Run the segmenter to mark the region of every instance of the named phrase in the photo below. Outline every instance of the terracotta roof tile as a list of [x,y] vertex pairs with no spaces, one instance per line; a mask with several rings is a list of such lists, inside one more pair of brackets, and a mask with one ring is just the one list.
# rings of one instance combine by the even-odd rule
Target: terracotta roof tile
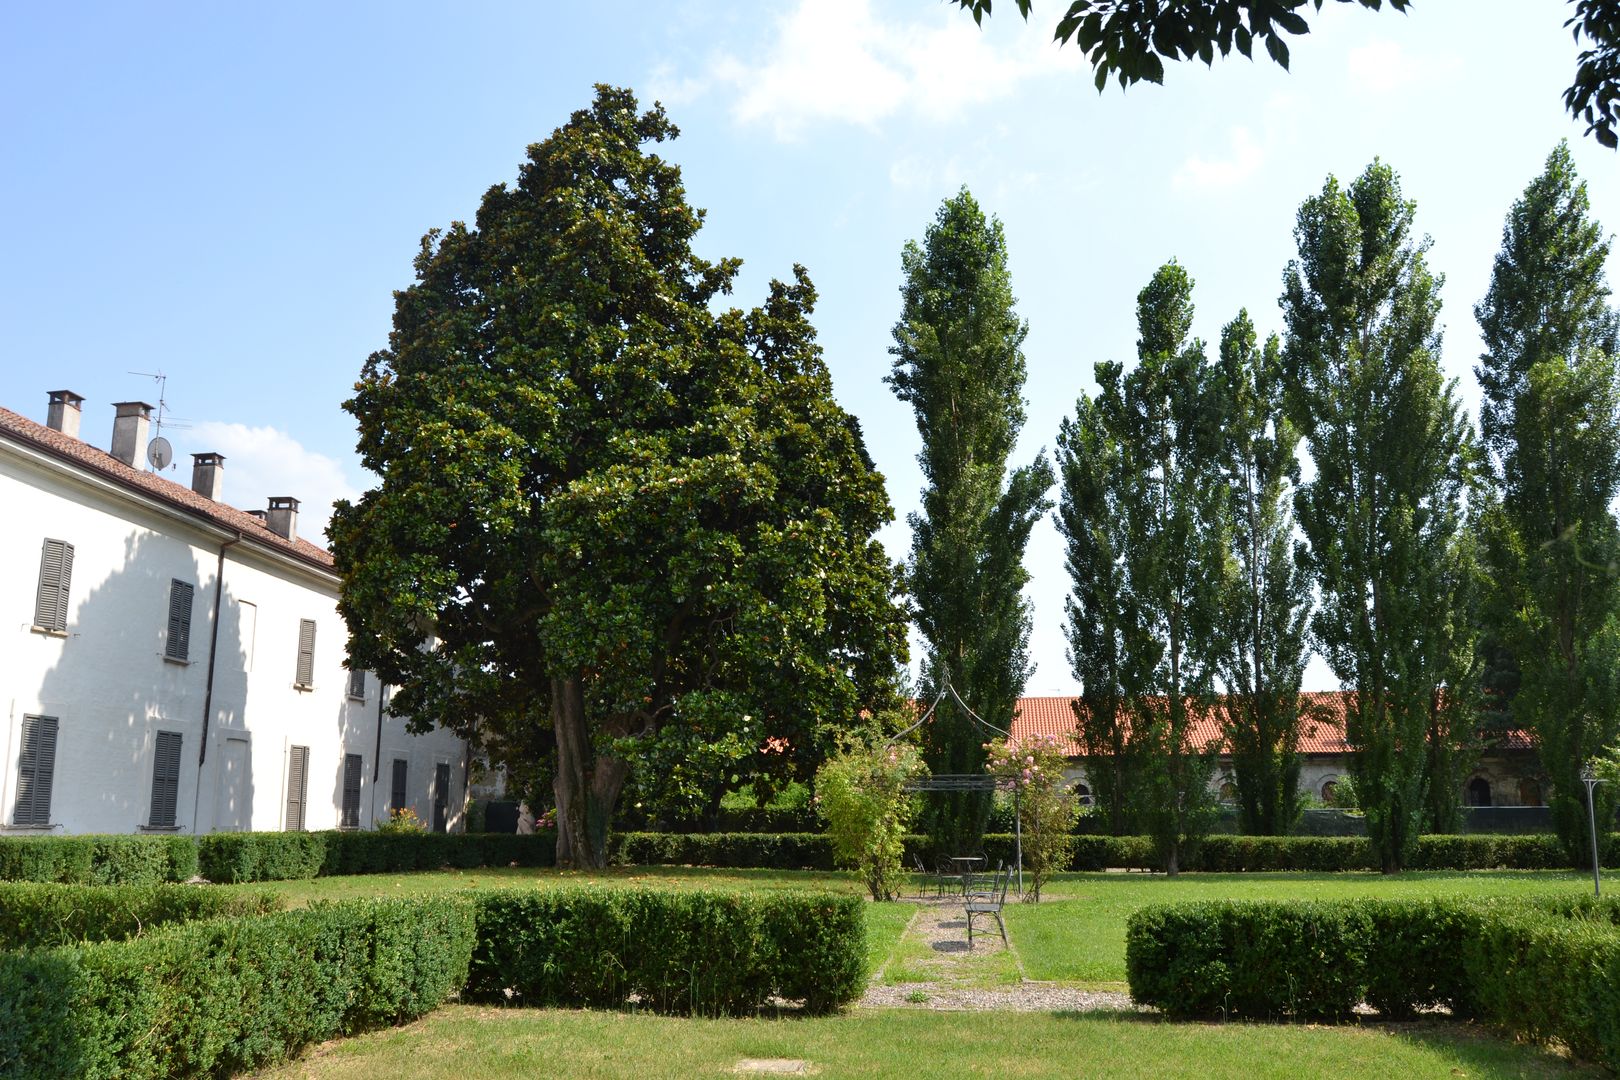
[[333,557],[326,550],[302,538],[290,541],[271,531],[260,518],[226,504],[205,498],[187,487],[152,473],[130,467],[104,451],[4,408],[0,408],[0,436],[29,445],[116,483],[133,492],[155,498],[223,527],[240,531],[245,540],[298,558],[328,572],[333,570]]

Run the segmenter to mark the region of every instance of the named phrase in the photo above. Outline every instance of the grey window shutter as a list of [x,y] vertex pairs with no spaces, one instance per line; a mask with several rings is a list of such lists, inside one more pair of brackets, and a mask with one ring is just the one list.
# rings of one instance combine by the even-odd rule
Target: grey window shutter
[[193,605],[194,587],[190,584],[176,579],[171,582],[165,655],[171,659],[184,660],[189,659],[189,637]]
[[73,545],[60,540],[46,539],[43,546],[40,572],[37,592],[34,625],[41,629],[58,632],[66,631],[68,611],[68,600],[74,553]]
[[363,765],[362,756],[357,754],[345,754],[343,784],[341,828],[359,828],[360,802]]
[[390,810],[399,810],[406,807],[408,762],[405,758],[395,758],[392,763],[392,769],[390,803]]
[[300,621],[300,626],[295,684],[301,687],[309,688],[313,686],[313,672],[316,624],[314,620],[305,619]]
[[13,820],[16,825],[49,825],[54,772],[54,759],[58,729],[58,718],[37,716],[24,716],[19,761],[19,778]]
[[441,763],[435,766],[435,773],[433,797],[433,815],[432,828],[434,832],[442,833],[447,832],[450,776],[450,765]]
[[348,697],[363,700],[365,696],[365,671],[360,669],[349,671]]
[[308,746],[293,746],[290,751],[288,773],[286,819],[285,831],[303,831],[305,827],[305,811],[307,788]]
[[173,828],[176,824],[176,818],[182,735],[174,732],[158,732],[156,740],[150,822],[150,826],[160,828]]

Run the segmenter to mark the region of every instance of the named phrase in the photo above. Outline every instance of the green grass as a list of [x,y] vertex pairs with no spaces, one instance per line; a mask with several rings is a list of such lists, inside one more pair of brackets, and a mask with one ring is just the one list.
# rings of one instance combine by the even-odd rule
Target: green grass
[[916,911],[916,907],[911,904],[894,902],[869,904],[866,909],[866,919],[868,954],[868,973],[873,976],[881,971],[896,951],[904,931]]
[[1031,979],[1114,986],[1124,983],[1124,931],[1129,914],[1143,904],[1212,899],[1334,899],[1354,897],[1394,898],[1424,896],[1539,896],[1590,891],[1591,877],[1574,872],[1532,871],[1406,873],[1389,877],[1374,873],[1188,874],[1172,879],[1160,875],[1112,873],[1059,875],[1046,888],[1039,905],[1009,904],[1006,914],[1009,931]]
[[925,1011],[892,1011],[817,1019],[701,1020],[603,1012],[504,1010],[454,1005],[410,1026],[328,1044],[301,1060],[259,1075],[266,1080],[360,1080],[383,1075],[399,1080],[451,1076],[498,1080],[547,1076],[578,1078],[674,1078],[730,1074],[741,1059],[801,1059],[823,1077],[901,1077],[910,1080],[970,1077],[1050,1078],[1084,1076],[1127,1078],[1191,1077],[1248,1080],[1326,1076],[1355,1080],[1392,1077],[1559,1078],[1581,1080],[1602,1075],[1532,1048],[1478,1036],[1463,1025],[1429,1023],[1386,1028],[1173,1024],[1101,1014],[930,1013]]

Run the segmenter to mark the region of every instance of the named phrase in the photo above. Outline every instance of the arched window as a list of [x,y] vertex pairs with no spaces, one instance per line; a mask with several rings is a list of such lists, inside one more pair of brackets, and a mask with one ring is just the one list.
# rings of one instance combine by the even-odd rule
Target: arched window
[[1088,786],[1084,783],[1076,783],[1072,789],[1077,798],[1080,805],[1085,806],[1089,806],[1093,804],[1093,796]]
[[1238,791],[1234,782],[1230,780],[1225,780],[1220,784],[1219,791],[1219,798],[1220,802],[1228,804],[1235,804],[1238,800]]
[[1520,781],[1518,786],[1519,802],[1521,806],[1542,806],[1543,802],[1540,785],[1536,780],[1527,778]]
[[1483,777],[1475,777],[1468,782],[1467,789],[1467,805],[1481,807],[1488,807],[1492,805],[1492,793],[1489,781]]
[[1320,791],[1320,795],[1323,802],[1330,805],[1334,803],[1334,798],[1337,786],[1337,778],[1326,780],[1321,786]]

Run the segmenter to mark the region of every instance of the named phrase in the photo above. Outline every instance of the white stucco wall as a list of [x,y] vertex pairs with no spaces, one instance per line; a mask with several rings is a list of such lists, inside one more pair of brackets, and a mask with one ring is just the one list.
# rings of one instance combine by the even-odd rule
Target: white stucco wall
[[[276,830],[285,826],[288,750],[297,744],[310,747],[306,828],[336,828],[340,814],[344,754],[362,755],[361,828],[387,814],[391,757],[408,757],[410,801],[425,820],[431,821],[430,782],[436,762],[450,764],[449,829],[463,827],[465,744],[446,730],[411,737],[399,719],[382,719],[382,769],[378,772],[378,682],[368,674],[365,700],[350,700],[344,659],[346,630],[336,611],[336,579],[330,573],[247,541],[227,548],[222,579],[216,576],[221,543],[235,534],[16,444],[0,439],[0,501],[8,521],[0,536],[0,771],[0,832],[27,832],[13,827],[23,717],[54,716],[60,720],[50,818],[53,832],[130,833],[148,825],[157,731],[178,732],[182,737],[176,821],[179,831]],[[75,545],[66,635],[43,634],[32,627],[42,545],[47,537]],[[195,585],[188,663],[176,663],[164,657],[170,585],[175,578]],[[301,618],[317,622],[313,689],[293,686]],[[219,634],[205,760],[201,760],[216,585],[220,588]]]

